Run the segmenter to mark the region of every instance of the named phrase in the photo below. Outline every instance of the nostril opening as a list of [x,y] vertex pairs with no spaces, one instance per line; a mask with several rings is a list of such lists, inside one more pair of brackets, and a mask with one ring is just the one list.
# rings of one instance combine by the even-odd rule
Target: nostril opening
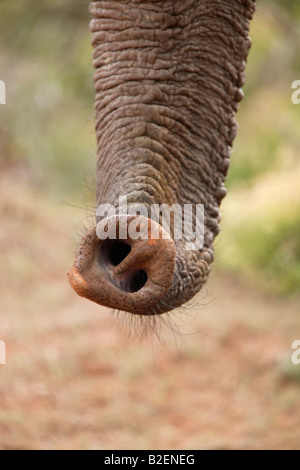
[[130,292],[136,292],[142,289],[145,285],[147,283],[148,277],[146,272],[142,270],[139,270],[134,273],[133,274],[130,283]]
[[[129,254],[132,248],[128,243],[122,241],[116,240],[106,240],[101,246],[99,254],[99,260],[100,264],[108,264],[115,267],[119,265]],[[140,269],[132,269],[117,276],[117,279],[112,280],[113,284],[117,286],[123,291],[129,293],[134,293],[139,291],[144,287],[148,280],[148,275],[144,270]]]
[[146,272],[142,270],[137,270],[126,273],[126,274],[120,282],[119,280],[119,287],[126,292],[131,293],[137,292],[143,288],[147,282],[148,280],[148,276]]
[[129,254],[131,251],[131,246],[124,242],[122,242],[118,240],[113,240],[115,241],[109,241],[102,246],[102,254],[108,263],[114,266],[118,266]]
[[118,265],[128,256],[131,251],[131,246],[126,243],[118,241],[114,241],[109,251],[109,261],[113,266],[117,266]]

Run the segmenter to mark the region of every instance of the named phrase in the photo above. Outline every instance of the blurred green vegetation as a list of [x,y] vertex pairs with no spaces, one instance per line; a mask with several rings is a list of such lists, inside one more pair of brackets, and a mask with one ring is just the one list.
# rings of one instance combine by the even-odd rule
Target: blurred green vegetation
[[[300,281],[300,194],[299,187],[300,165],[300,106],[291,104],[292,82],[300,78],[300,0],[258,0],[256,16],[251,29],[253,44],[248,63],[245,96],[238,115],[239,130],[227,183],[229,193],[222,207],[223,218],[222,233],[216,242],[217,268],[235,272],[264,288],[283,294],[299,291]],[[0,136],[0,168],[21,168],[32,186],[39,188],[46,197],[65,197],[77,201],[95,167],[96,145],[94,131],[92,50],[90,44],[88,1],[74,0],[55,0],[38,2],[34,0],[0,0],[0,41],[3,46],[0,55],[0,78],[7,83],[7,106],[1,109]]]
[[257,1],[257,12],[251,28],[251,35],[253,43],[248,62],[246,85],[244,89],[245,97],[237,117],[239,129],[227,182],[229,193],[222,207],[223,219],[221,239],[217,242],[217,264],[220,268],[237,273],[261,288],[285,295],[294,292],[299,292],[300,282],[300,159],[300,107],[293,104],[291,100],[293,82],[300,79],[300,2],[296,0]]
[[37,2],[33,0],[18,0],[14,2],[7,0],[0,0],[0,40],[4,47],[0,55],[0,63],[1,79],[7,83],[7,104],[5,110],[5,118],[1,115],[0,132],[0,166],[21,165],[26,166],[26,172],[30,177],[31,184],[41,187],[51,195],[74,195],[81,192],[86,178],[94,171],[96,146],[94,131],[94,111],[93,107],[94,91],[93,85],[92,50],[90,44],[88,1],[56,0]]

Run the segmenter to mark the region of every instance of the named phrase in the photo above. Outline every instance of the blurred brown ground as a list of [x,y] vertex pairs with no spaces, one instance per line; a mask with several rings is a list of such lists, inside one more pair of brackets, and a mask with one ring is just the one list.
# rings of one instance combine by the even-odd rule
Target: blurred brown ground
[[0,366],[0,449],[279,449],[300,448],[300,366],[291,366],[291,343],[300,336],[299,298],[284,299],[264,294],[215,269],[206,289],[200,294],[198,304],[157,324],[157,334],[151,334],[151,326],[131,318],[115,318],[112,313],[76,296],[68,286],[66,274],[73,261],[76,223],[85,214],[57,202],[44,199],[11,171],[0,171],[0,235],[1,257],[0,280],[0,333],[7,346],[7,366]]

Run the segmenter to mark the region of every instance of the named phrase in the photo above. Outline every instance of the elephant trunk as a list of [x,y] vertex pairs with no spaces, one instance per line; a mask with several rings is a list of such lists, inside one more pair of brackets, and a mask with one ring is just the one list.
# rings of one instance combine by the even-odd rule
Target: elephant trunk
[[[96,129],[98,142],[97,189],[97,206],[110,203],[117,208],[121,197],[126,196],[128,204],[161,205],[205,204],[205,227],[203,247],[196,251],[187,251],[183,240],[169,240],[168,244],[161,243],[158,252],[163,258],[163,262],[147,266],[144,275],[145,282],[137,292],[116,292],[120,287],[102,268],[91,275],[77,263],[76,269],[86,289],[73,286],[78,293],[104,305],[139,314],[150,313],[162,313],[181,305],[194,296],[206,282],[213,259],[212,243],[219,230],[219,206],[226,193],[224,182],[228,170],[231,147],[236,133],[235,113],[242,96],[241,87],[244,81],[245,65],[250,45],[249,24],[254,12],[255,0],[179,0],[125,1],[108,0],[91,2],[90,10],[92,15],[91,26],[94,55],[96,99]],[[81,254],[87,245],[92,250],[92,259],[99,259],[95,231],[82,241]],[[144,243],[140,253],[149,250],[149,260],[152,246]],[[136,266],[141,266],[137,253],[134,257]],[[131,263],[130,254],[121,263]],[[134,247],[129,236],[128,246]],[[158,281],[151,284],[151,276]],[[167,276],[170,282],[162,283]],[[93,283],[93,295],[89,286]]]

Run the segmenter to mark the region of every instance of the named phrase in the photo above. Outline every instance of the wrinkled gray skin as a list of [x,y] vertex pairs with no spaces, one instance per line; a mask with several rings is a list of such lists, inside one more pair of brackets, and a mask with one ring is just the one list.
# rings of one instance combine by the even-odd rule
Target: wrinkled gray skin
[[[109,203],[118,206],[119,196],[127,195],[129,203],[158,204],[205,204],[205,242],[203,250],[185,251],[180,240],[163,241],[153,248],[151,243],[138,244],[128,239],[131,253],[116,266],[112,261],[111,249],[98,240],[93,229],[84,237],[69,277],[70,283],[78,294],[106,306],[142,315],[164,313],[184,304],[200,290],[207,280],[213,258],[213,240],[219,232],[219,206],[226,193],[224,182],[229,167],[231,147],[236,134],[235,114],[242,96],[241,88],[244,82],[246,61],[250,46],[249,25],[255,9],[255,0],[143,0],[121,1],[91,1],[90,11],[93,18],[91,22],[92,42],[94,48],[96,128],[98,143],[97,188],[97,204]],[[137,289],[130,288],[133,274],[142,269],[148,280]]]

